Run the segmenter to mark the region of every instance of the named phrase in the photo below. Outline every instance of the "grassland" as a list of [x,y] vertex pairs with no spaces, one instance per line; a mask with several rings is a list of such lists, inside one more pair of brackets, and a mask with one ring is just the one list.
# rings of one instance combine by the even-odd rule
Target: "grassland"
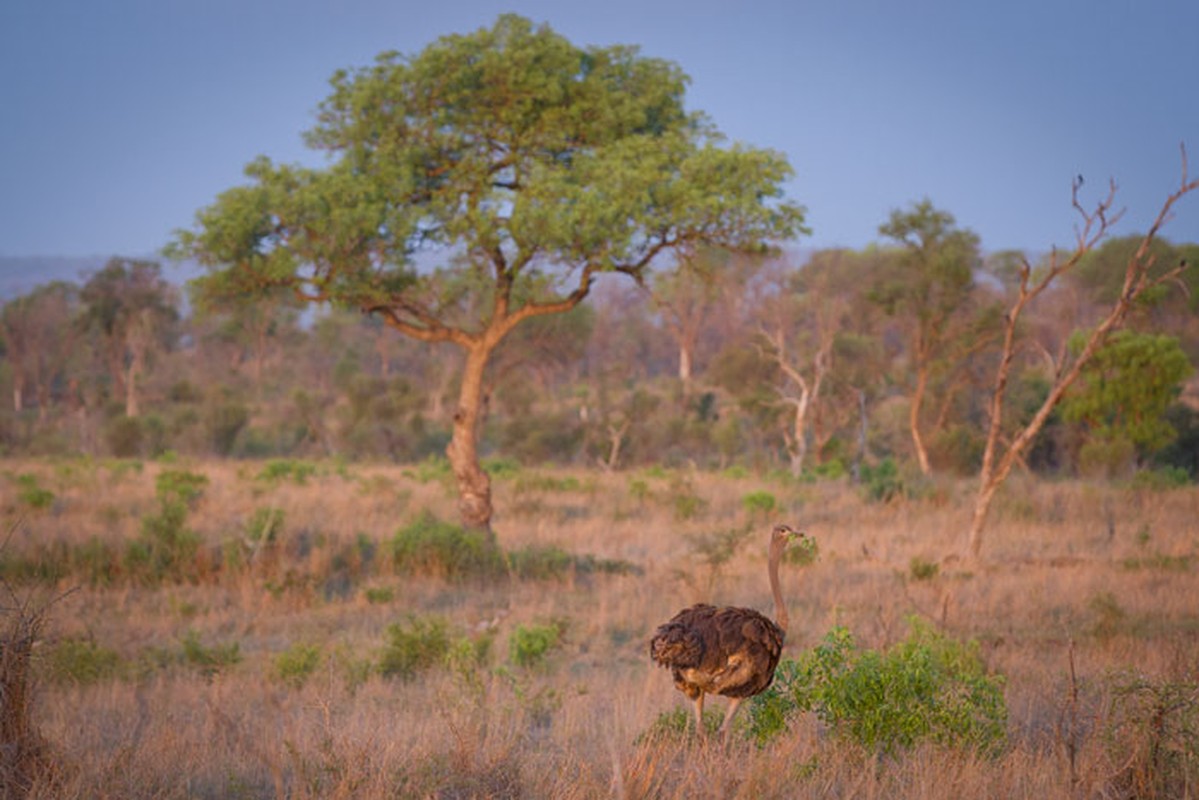
[[[967,570],[941,559],[958,548],[969,517],[971,484],[943,483],[885,503],[871,502],[845,481],[802,482],[743,473],[543,471],[500,466],[494,474],[500,559],[468,560],[472,567],[456,571],[437,558],[409,556],[412,537],[455,516],[454,494],[442,467],[242,462],[171,464],[75,461],[0,461],[0,512],[10,534],[0,557],[10,618],[18,601],[44,611],[46,624],[32,655],[31,716],[51,764],[35,773],[30,797],[417,798],[1171,797],[1199,793],[1199,488],[1155,490],[1100,484],[1014,479],[996,504],[983,565]],[[817,560],[783,567],[792,620],[786,655],[794,658],[842,625],[865,647],[883,650],[905,637],[914,616],[956,641],[975,641],[988,673],[1002,677],[1007,710],[1006,741],[996,753],[925,742],[880,754],[849,740],[812,712],[796,716],[785,733],[760,746],[739,736],[726,751],[679,733],[652,737],[689,706],[645,652],[649,633],[682,605],[704,600],[770,608],[765,576],[765,538],[775,520],[801,525],[820,543]],[[204,478],[181,489],[179,474]]]

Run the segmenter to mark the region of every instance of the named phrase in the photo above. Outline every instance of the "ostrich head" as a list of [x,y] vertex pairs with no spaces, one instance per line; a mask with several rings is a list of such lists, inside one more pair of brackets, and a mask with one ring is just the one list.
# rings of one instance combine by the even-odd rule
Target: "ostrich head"
[[783,599],[779,582],[778,569],[781,558],[788,545],[794,540],[803,539],[806,534],[802,531],[798,531],[785,524],[778,524],[772,531],[768,552],[768,575],[775,607],[775,621],[785,632],[789,622],[789,616]]

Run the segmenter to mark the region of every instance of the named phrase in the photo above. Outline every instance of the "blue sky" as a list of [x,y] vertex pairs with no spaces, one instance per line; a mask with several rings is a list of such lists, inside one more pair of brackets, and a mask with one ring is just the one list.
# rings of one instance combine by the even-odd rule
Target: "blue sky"
[[[802,247],[863,246],[879,240],[877,229],[891,211],[926,197],[980,235],[985,249],[1043,249],[1072,240],[1076,218],[1070,206],[1070,179],[1082,173],[1090,203],[1115,179],[1127,214],[1119,233],[1143,230],[1180,179],[1179,142],[1189,143],[1192,175],[1199,173],[1199,3],[1194,0],[1014,0],[982,2],[971,0],[727,0],[424,0],[6,0],[0,7],[0,256],[153,254],[222,190],[242,181],[242,166],[261,153],[280,161],[320,162],[300,141],[335,69],[367,65],[384,49],[413,54],[440,35],[473,31],[509,10],[548,24],[577,44],[637,44],[644,54],[676,61],[692,78],[687,104],[708,113],[729,138],[784,152],[797,172],[788,193],[807,207],[813,234]],[[1164,234],[1173,241],[1199,241],[1199,197],[1190,197]]]

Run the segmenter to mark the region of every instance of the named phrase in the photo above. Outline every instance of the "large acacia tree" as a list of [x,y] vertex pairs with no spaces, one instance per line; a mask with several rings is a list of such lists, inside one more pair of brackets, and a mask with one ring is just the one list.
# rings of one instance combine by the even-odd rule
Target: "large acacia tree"
[[327,167],[316,169],[256,160],[246,170],[250,183],[227,190],[198,214],[195,228],[180,233],[170,251],[198,259],[211,269],[200,281],[203,290],[217,294],[262,293],[283,285],[310,302],[329,302],[374,314],[400,333],[428,343],[451,342],[465,353],[448,457],[457,480],[463,523],[488,529],[492,511],[489,479],[478,463],[478,426],[486,369],[497,346],[516,326],[533,317],[569,311],[585,299],[599,273],[620,272],[640,281],[653,264],[705,244],[753,250],[802,230],[803,210],[783,196],[781,185],[792,173],[784,157],[771,151],[725,143],[707,118],[684,108],[685,75],[675,64],[642,56],[633,46],[579,48],[547,27],[507,14],[486,30],[440,38],[413,57],[384,52],[371,67],[337,73],[306,142],[331,156]]

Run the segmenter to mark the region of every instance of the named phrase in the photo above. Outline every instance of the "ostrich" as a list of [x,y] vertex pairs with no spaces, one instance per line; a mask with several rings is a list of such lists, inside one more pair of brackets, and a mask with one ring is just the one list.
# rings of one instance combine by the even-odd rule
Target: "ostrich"
[[727,606],[719,608],[703,603],[684,609],[657,629],[650,642],[650,655],[656,663],[671,670],[675,686],[694,702],[697,732],[702,737],[706,736],[702,716],[705,694],[719,694],[729,698],[729,705],[719,731],[727,744],[733,718],[743,700],[762,692],[771,684],[780,656],[789,619],[780,588],[778,566],[785,549],[792,540],[805,537],[804,533],[781,523],[773,529],[768,548],[768,576],[775,607],[775,621],[753,609]]

